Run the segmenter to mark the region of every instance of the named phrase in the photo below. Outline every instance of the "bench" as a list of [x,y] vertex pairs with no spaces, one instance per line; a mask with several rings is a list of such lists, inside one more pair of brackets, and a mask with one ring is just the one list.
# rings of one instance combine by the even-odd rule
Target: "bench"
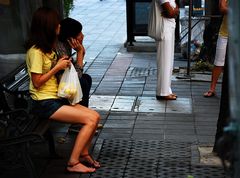
[[0,80],[0,101],[1,99],[0,108],[0,177],[2,177],[1,173],[5,171],[11,170],[20,167],[24,167],[28,172],[29,177],[33,178],[37,177],[35,167],[31,158],[29,149],[30,147],[30,143],[41,142],[47,139],[49,146],[49,150],[51,157],[56,157],[55,147],[54,140],[53,136],[49,128],[51,120],[46,119],[42,119],[35,116],[29,114],[29,98],[28,87],[29,79],[26,68],[26,64],[23,64],[16,69],[5,77]]

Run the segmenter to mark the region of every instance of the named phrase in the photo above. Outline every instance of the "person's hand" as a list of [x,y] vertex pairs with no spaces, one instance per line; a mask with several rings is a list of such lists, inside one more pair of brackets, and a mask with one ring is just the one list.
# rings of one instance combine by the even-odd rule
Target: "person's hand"
[[66,67],[70,67],[71,63],[71,60],[67,58],[69,57],[67,56],[63,56],[63,57],[59,59],[55,67],[59,70],[62,70],[68,68]]
[[71,47],[72,48],[76,51],[77,51],[77,53],[82,55],[83,57],[85,54],[85,49],[82,43],[83,42],[77,39],[71,38],[70,38],[67,40],[69,44]]
[[70,38],[66,41],[68,41],[68,43],[71,47],[72,48],[76,51],[78,52],[78,51],[82,49],[81,45],[82,47],[82,42],[81,42],[78,40],[74,38]]
[[85,53],[85,49],[83,45],[80,45],[79,50],[82,54],[84,57]]

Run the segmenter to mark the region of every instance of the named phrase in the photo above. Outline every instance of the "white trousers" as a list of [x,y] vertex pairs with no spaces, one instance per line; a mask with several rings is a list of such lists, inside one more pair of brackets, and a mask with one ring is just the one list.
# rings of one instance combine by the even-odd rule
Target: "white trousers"
[[216,51],[214,63],[215,66],[224,66],[225,62],[225,58],[227,47],[228,37],[223,37],[225,36],[218,35],[217,43],[216,47]]
[[157,84],[156,95],[161,96],[166,96],[170,94],[172,94],[171,85],[171,80],[173,68],[174,56],[174,50],[175,32],[175,28],[169,28],[169,29],[165,31],[164,37],[163,40],[159,41],[156,41],[157,49]]

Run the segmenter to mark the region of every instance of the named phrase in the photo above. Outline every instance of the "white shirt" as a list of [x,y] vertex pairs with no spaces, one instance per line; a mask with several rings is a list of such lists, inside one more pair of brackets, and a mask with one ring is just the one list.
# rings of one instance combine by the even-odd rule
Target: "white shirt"
[[[172,6],[171,7],[175,8],[176,7],[176,3],[175,0],[155,0],[158,1],[160,5],[165,4],[163,3],[170,2],[168,3]],[[168,23],[169,21],[169,25],[175,28],[176,25],[175,18],[165,18]],[[161,6],[161,10],[162,12],[162,8]]]
[[163,3],[169,2],[172,7],[175,8],[176,6],[175,0],[158,0],[161,6]]

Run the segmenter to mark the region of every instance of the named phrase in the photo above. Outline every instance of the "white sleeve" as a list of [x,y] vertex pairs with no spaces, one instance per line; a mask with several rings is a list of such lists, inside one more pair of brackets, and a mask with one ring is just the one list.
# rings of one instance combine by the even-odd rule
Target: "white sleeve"
[[161,6],[163,3],[169,2],[169,0],[158,0]]

